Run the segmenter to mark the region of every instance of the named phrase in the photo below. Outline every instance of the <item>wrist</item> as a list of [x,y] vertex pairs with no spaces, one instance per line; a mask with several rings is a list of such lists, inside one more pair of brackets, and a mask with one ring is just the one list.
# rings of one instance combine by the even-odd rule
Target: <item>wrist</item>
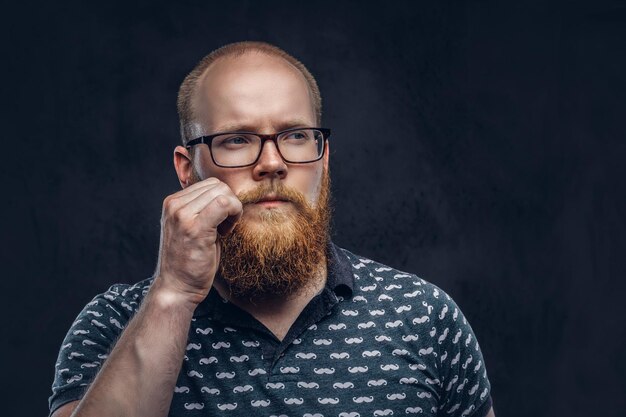
[[165,277],[157,274],[151,286],[150,292],[157,303],[164,308],[183,308],[193,313],[198,305],[206,296],[201,294],[183,290],[178,288],[174,285],[169,284]]

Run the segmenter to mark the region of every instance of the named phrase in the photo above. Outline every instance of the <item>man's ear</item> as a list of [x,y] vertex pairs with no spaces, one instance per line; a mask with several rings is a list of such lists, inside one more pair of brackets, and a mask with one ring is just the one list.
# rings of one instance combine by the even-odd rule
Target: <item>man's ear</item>
[[192,156],[188,150],[188,149],[182,146],[177,146],[174,151],[174,164],[175,168],[181,187],[185,188],[193,183],[192,179],[193,177],[193,163]]
[[325,144],[326,148],[324,153],[323,160],[324,169],[328,171],[329,165],[329,161],[330,147],[329,143],[331,143],[327,140]]

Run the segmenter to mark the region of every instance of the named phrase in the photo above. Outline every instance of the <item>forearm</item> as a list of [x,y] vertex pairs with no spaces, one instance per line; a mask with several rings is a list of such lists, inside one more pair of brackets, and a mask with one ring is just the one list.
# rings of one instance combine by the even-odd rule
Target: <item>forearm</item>
[[162,281],[156,278],[135,316],[130,321],[94,380],[71,417],[138,417],[142,416],[165,417],[168,413],[176,381],[181,368],[191,321],[195,305],[187,301],[162,285]]

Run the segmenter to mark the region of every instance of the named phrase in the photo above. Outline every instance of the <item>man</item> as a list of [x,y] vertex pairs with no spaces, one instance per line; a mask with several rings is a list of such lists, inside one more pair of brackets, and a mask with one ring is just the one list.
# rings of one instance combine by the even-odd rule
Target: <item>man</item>
[[255,41],[225,45],[204,58],[182,83],[178,103],[183,145],[174,150],[174,163],[182,190],[164,199],[159,260],[153,277],[132,285],[117,284],[88,303],[70,329],[60,349],[50,401],[51,416],[200,416],[205,415],[366,416],[400,415],[493,416],[488,378],[479,345],[460,309],[445,292],[422,279],[356,255],[333,244],[329,237],[329,130],[321,127],[321,100],[315,80],[301,63],[272,45]]

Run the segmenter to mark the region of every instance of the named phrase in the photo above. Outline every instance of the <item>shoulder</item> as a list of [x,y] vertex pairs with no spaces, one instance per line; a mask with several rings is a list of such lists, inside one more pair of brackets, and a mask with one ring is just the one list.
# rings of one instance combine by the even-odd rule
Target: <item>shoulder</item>
[[397,296],[401,299],[424,302],[434,306],[444,306],[455,302],[448,293],[435,284],[413,273],[402,270],[354,253],[346,249],[338,247],[338,252],[344,255],[351,265],[354,278],[355,293],[360,292],[366,292],[380,294],[386,294],[390,297]]

